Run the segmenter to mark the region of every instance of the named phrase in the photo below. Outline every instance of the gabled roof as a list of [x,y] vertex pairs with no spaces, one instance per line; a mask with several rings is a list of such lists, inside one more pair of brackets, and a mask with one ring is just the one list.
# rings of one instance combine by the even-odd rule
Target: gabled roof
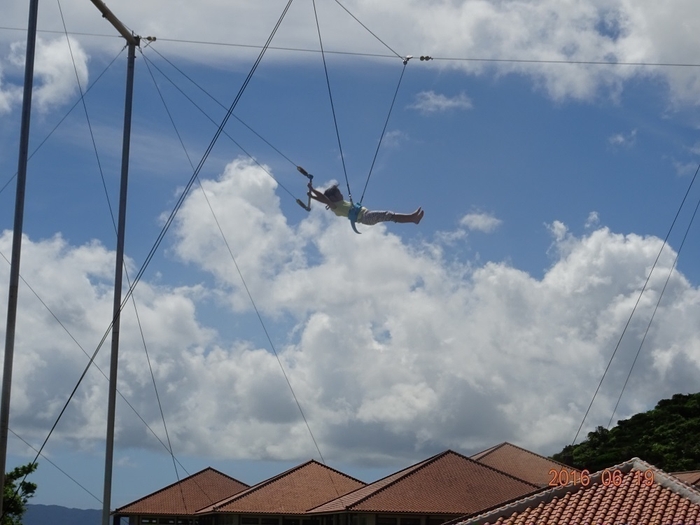
[[203,470],[149,495],[117,509],[113,514],[134,515],[193,515],[197,510],[248,488],[249,486],[212,468],[209,467]]
[[692,485],[700,486],[700,471],[696,470],[697,471],[691,471],[677,472],[671,474],[685,483]]
[[634,458],[627,462],[591,475],[587,486],[580,482],[575,485],[558,486],[512,502],[482,513],[451,522],[460,525],[534,525],[556,523],[566,523],[573,525],[613,523],[642,525],[653,524],[700,524],[700,492],[638,458]]
[[472,460],[455,452],[448,450],[339,498],[310,510],[310,514],[347,511],[358,512],[383,512],[458,515],[478,511],[537,490],[537,486]]
[[304,514],[308,509],[364,486],[365,483],[319,463],[311,460],[235,495],[220,501],[201,510],[200,514],[215,512],[235,513],[296,514]]
[[524,449],[507,442],[504,442],[472,456],[472,459],[542,487],[548,486],[549,482],[552,478],[550,471],[554,468],[557,472],[563,468],[569,471],[576,470],[563,464]]

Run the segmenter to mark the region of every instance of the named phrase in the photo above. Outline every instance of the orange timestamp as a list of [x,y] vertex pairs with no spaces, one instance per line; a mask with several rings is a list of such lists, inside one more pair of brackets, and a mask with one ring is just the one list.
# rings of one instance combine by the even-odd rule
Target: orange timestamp
[[[558,469],[553,468],[548,471],[551,478],[548,485],[551,487],[571,485],[581,485],[585,487],[589,486],[591,482],[591,476],[588,470],[579,471],[574,469],[569,470],[564,468]],[[624,480],[624,473],[618,469],[604,469],[600,475],[600,481],[602,485],[607,487],[611,486],[618,487],[622,485]],[[640,486],[644,485],[649,487],[654,484],[654,471],[648,469],[643,471],[633,470],[633,482]]]
[[571,485],[579,485],[586,486],[590,485],[590,474],[588,470],[579,471],[574,469],[569,470],[564,468],[558,469],[551,468],[548,474],[552,476],[549,482],[550,487]]

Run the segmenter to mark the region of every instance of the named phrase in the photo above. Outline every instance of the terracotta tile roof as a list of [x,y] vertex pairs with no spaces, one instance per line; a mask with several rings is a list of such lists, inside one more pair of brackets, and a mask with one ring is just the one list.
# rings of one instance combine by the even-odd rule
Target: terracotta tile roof
[[197,510],[248,488],[249,486],[214,469],[209,467],[180,481],[122,507],[113,512],[125,515],[193,515]]
[[[590,483],[586,486],[580,483],[552,488],[498,507],[486,512],[452,522],[461,525],[533,525],[561,523],[572,525],[622,524],[637,525],[693,525],[700,524],[700,492],[641,460],[635,458],[627,462],[590,476]],[[619,470],[619,475],[612,474]]]
[[311,509],[310,513],[326,513],[346,511],[358,512],[386,512],[463,515],[466,513],[478,511],[537,490],[537,486],[472,460],[455,452],[449,450],[366,486],[342,497]]
[[499,447],[507,443],[505,442],[491,447],[469,457],[472,459],[478,461],[483,457]]
[[685,483],[692,485],[700,486],[700,471],[691,471],[677,472],[671,474]]
[[547,486],[552,478],[550,471],[554,468],[557,472],[564,468],[569,471],[576,470],[571,467],[534,453],[509,443],[504,442],[472,456],[472,459],[542,487]]
[[213,512],[271,514],[304,514],[308,509],[364,486],[363,482],[312,460],[286,472],[262,482],[244,491],[201,510],[200,515]]

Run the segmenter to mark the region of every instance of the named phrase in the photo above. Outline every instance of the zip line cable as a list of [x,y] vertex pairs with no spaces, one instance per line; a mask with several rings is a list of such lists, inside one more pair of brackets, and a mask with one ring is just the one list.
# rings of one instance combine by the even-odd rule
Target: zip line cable
[[688,187],[664,240],[661,248],[648,274],[643,287],[639,294],[634,306],[629,316],[601,378],[574,438],[571,444],[573,446],[577,439],[605,378],[609,370],[613,360],[619,348],[623,338],[629,326],[643,295],[646,290],[653,272],[673,230],[683,207],[694,184],[700,169],[699,165]]
[[319,42],[323,64],[326,82],[334,124],[339,150],[342,165],[348,192],[348,198],[352,204],[352,197],[348,177],[338,126],[334,103],[333,100],[331,87],[326,60],[324,51],[322,38],[316,4],[316,0],[312,0]]
[[[654,319],[669,282],[674,271],[691,227],[694,221],[700,206],[700,198],[696,205],[680,245],[668,274],[649,321],[646,328],[644,335],[640,343],[636,354],[624,383],[608,423],[608,429],[609,429],[622,397],[630,378],[635,365],[637,361]],[[700,170],[700,164],[697,169]]]
[[[112,34],[96,33],[81,32],[73,31],[68,34],[74,36],[88,36],[105,38],[118,39],[123,37]],[[0,26],[0,30],[16,31],[23,32],[27,31],[27,27],[20,27]],[[56,34],[63,35],[66,33],[63,31],[57,30],[37,29],[37,33]]]
[[[281,16],[267,40],[266,44],[256,60],[218,129],[189,181],[165,223],[150,252],[123,298],[117,315],[120,315],[141,279],[184,201],[192,186],[223,130],[237,104],[253,76],[267,49],[292,4],[293,0],[289,0]],[[111,332],[114,322],[113,318],[91,357],[88,363],[50,430],[40,449],[42,451],[62,417],[102,346]]]
[[[190,40],[162,37],[158,37],[158,41],[173,43],[179,43],[191,45],[205,45],[223,47],[230,47],[248,49],[262,49],[261,45],[220,42],[200,40]],[[394,58],[394,55],[360,52],[337,51],[333,50],[326,50],[326,54],[381,58]],[[321,52],[317,49],[288,47],[279,46],[268,46],[267,50],[317,54]],[[122,38],[111,34],[101,34],[82,32],[70,32],[70,36],[85,36],[111,38]],[[63,31],[53,30],[37,30],[38,33],[55,34],[59,34],[63,35]],[[0,26],[0,30],[21,31],[26,32],[26,28],[19,28]]]
[[[58,122],[54,127],[32,152],[28,157],[28,160],[32,158],[47,141],[73,111],[81,101],[82,98],[91,90],[123,52],[125,48],[122,48],[119,52],[98,76],[88,87],[85,92],[71,107]],[[10,183],[14,180],[17,175],[16,171],[13,176],[0,188],[0,194],[5,190]]]
[[[662,67],[693,68],[700,68],[700,63],[680,62],[653,62],[621,61],[613,62],[602,60],[538,59],[493,58],[479,57],[449,57],[431,56],[427,59],[436,61],[514,63],[533,64],[589,65],[604,66]],[[190,40],[162,37],[158,37],[158,41],[196,45],[202,45],[256,49],[262,49],[260,45],[200,40]],[[384,54],[330,50],[326,49],[325,54],[332,54],[376,58],[395,58],[396,54],[392,49],[392,55]],[[320,53],[319,49],[273,46],[268,46],[268,50],[307,53]],[[69,35],[111,38],[121,38],[114,35],[81,32],[70,32]],[[0,26],[0,30],[17,31],[26,32],[26,28],[4,26]],[[38,30],[37,33],[58,34],[64,33],[56,30]]]
[[488,58],[480,57],[447,57],[431,56],[429,60],[455,62],[475,62],[498,63],[537,64],[579,65],[613,66],[652,67],[692,67],[690,68],[700,67],[700,64],[695,63],[633,62],[623,61],[615,62],[592,60],[541,59]]

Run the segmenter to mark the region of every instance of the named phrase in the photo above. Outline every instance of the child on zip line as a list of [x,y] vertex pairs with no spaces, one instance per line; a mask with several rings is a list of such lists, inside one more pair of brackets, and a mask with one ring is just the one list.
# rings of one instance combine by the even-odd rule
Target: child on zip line
[[[419,224],[425,212],[420,207],[411,214],[404,214],[387,211],[371,211],[364,207],[360,207],[355,222],[366,225],[374,225],[380,222],[412,223]],[[336,184],[322,192],[313,188],[311,181],[307,184],[309,189],[308,196],[324,204],[338,216],[345,217],[349,217],[351,213],[353,206],[349,201],[344,200],[343,195]]]

